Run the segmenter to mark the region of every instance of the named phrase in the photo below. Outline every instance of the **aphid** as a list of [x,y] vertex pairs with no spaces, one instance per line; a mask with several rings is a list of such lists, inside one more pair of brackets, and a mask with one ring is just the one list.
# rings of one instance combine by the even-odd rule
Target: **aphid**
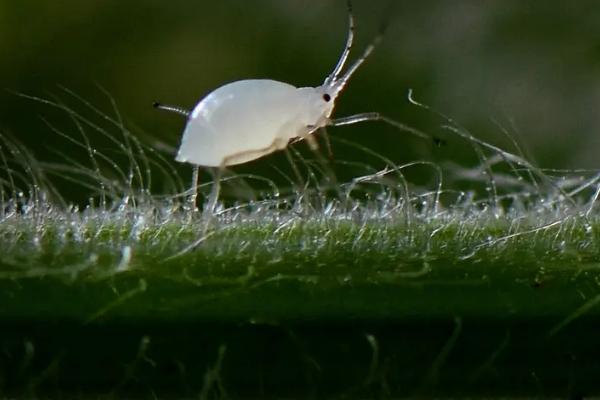
[[[381,120],[405,131],[407,127],[378,113],[363,113],[337,119],[330,119],[337,98],[351,77],[368,57],[382,38],[382,33],[366,48],[361,56],[344,73],[343,70],[352,48],[355,28],[351,2],[348,1],[349,28],[345,47],[334,69],[320,86],[298,88],[287,83],[266,79],[253,79],[236,81],[219,87],[200,100],[191,113],[181,108],[154,103],[156,108],[177,112],[188,118],[176,160],[195,165],[191,200],[194,205],[197,188],[198,166],[217,167],[219,172],[226,167],[248,162],[285,148],[292,141],[306,139],[312,148],[318,148],[312,133],[325,127],[347,125],[359,122]],[[209,210],[213,209],[218,196],[218,171],[209,203]]]

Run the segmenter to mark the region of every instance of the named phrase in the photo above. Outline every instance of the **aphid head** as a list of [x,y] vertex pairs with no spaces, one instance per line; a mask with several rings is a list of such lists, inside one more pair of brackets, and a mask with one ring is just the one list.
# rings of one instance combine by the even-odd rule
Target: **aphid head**
[[346,72],[342,74],[343,69],[349,56],[353,43],[355,26],[351,1],[347,0],[349,24],[348,33],[345,47],[334,69],[319,88],[330,97],[331,104],[335,100],[348,82],[351,77],[372,52],[377,44],[382,40],[383,33],[380,33],[370,45],[365,50],[361,56],[350,66]]
[[326,125],[328,119],[333,112],[334,104],[334,97],[332,96],[330,88],[326,86],[321,86],[317,87],[305,87],[297,89],[301,96],[304,102],[302,109],[302,112],[304,120],[307,125],[317,127]]

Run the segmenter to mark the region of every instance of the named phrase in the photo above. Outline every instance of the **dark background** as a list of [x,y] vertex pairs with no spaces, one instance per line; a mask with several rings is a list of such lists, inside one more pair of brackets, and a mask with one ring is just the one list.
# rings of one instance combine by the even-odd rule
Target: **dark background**
[[[440,128],[442,120],[410,105],[406,99],[408,88],[413,88],[417,99],[458,120],[475,135],[507,149],[513,149],[501,130],[507,130],[524,148],[533,161],[544,168],[597,168],[600,125],[600,7],[596,1],[401,1],[354,1],[357,28],[355,56],[373,39],[381,22],[387,18],[390,25],[383,43],[355,76],[338,101],[335,115],[342,116],[365,111],[379,111],[426,132],[446,137],[448,144],[442,149],[379,124],[371,124],[332,129],[331,136],[350,139],[377,151],[400,163],[421,159],[473,163],[472,150],[462,141],[447,135]],[[177,148],[184,122],[179,116],[154,111],[150,104],[156,99],[190,109],[204,95],[226,82],[248,78],[270,78],[301,86],[318,86],[336,63],[344,42],[348,23],[344,0],[311,1],[303,0],[218,1],[148,0],[62,1],[0,1],[0,86],[9,90],[0,92],[0,129],[22,141],[38,158],[46,159],[63,144],[40,119],[40,115],[75,135],[75,128],[52,113],[49,107],[17,97],[11,91],[44,97],[60,96],[76,111],[85,109],[58,88],[61,84],[112,116],[111,106],[99,86],[111,94],[128,126],[166,147]],[[239,167],[235,171],[272,173],[272,164],[285,162],[283,155],[279,154]],[[360,157],[334,141],[335,159],[353,159]],[[95,137],[101,150],[110,155],[110,145]],[[177,166],[185,179],[190,174],[188,166]]]
[[[278,297],[303,304],[316,293],[347,308],[352,299],[383,312],[373,325],[348,316],[349,324],[330,327],[317,324],[296,331],[300,341],[267,319],[229,326],[191,324],[66,326],[56,317],[32,326],[4,325],[1,356],[9,365],[33,363],[31,368],[0,368],[0,378],[19,381],[52,382],[60,371],[81,397],[80,382],[98,382],[113,389],[111,371],[126,376],[143,334],[152,338],[149,356],[158,362],[158,369],[141,362],[133,388],[182,387],[174,360],[182,359],[193,384],[200,385],[207,366],[214,365],[217,346],[228,342],[226,387],[247,379],[254,383],[267,367],[276,371],[269,392],[294,392],[299,387],[276,380],[281,376],[303,382],[311,380],[305,354],[324,354],[322,384],[337,384],[325,394],[361,384],[372,353],[364,333],[374,334],[381,346],[382,368],[412,381],[391,382],[393,393],[406,393],[448,351],[439,387],[451,389],[441,393],[518,394],[580,398],[596,389],[595,313],[579,314],[581,301],[595,301],[579,297],[595,288],[594,275],[578,274],[572,277],[537,268],[556,253],[551,251],[530,265],[518,255],[509,257],[519,268],[512,268],[502,260],[479,264],[479,258],[461,260],[471,272],[446,263],[465,285],[444,284],[448,278],[425,277],[433,286],[407,285],[408,291],[389,286],[395,296],[412,296],[414,303],[397,301],[411,318],[422,314],[413,305],[431,308],[433,315],[458,315],[455,304],[477,305],[488,318],[466,318],[456,346],[450,345],[455,326],[448,320],[423,319],[405,326],[385,320],[392,293],[373,285],[377,304],[351,286],[337,297],[310,284],[306,295],[293,286],[306,286],[305,281],[287,280],[288,284],[259,286],[267,295],[255,298],[283,311],[287,302],[270,301],[269,293],[286,293]],[[39,158],[71,164],[74,158],[86,163],[86,153],[54,133],[42,118],[77,138],[77,126],[49,106],[21,98],[10,92],[61,99],[77,112],[107,126],[83,104],[58,87],[66,87],[110,115],[114,113],[100,86],[113,96],[124,119],[137,135],[176,149],[184,123],[180,117],[152,110],[151,103],[155,99],[189,108],[212,89],[232,80],[267,77],[299,85],[319,85],[335,64],[347,35],[344,0],[257,0],[253,1],[147,0],[0,0],[0,89],[0,119],[0,130],[22,141]],[[512,145],[501,130],[509,130],[538,165],[548,168],[598,168],[600,84],[600,5],[598,1],[482,0],[399,1],[355,0],[358,52],[373,38],[384,15],[392,19],[385,40],[354,78],[337,103],[336,116],[378,110],[433,135],[443,135],[440,119],[407,104],[407,89],[414,88],[415,97],[461,122],[475,135],[510,150]],[[449,135],[442,149],[377,124],[331,129],[331,136],[350,139],[402,163],[418,160],[435,160],[449,172],[449,162],[474,165],[473,152],[465,142]],[[49,286],[47,278],[16,281],[4,279],[6,289],[0,291],[16,311],[43,309],[59,315],[67,308],[87,313],[83,303],[112,304],[121,280],[94,279],[90,285]],[[132,312],[146,310],[152,301],[161,303],[177,285],[153,273],[145,296],[134,297]],[[287,165],[281,153],[233,169],[237,172],[257,172],[277,176],[272,165]],[[464,371],[474,371],[487,358],[494,368],[474,390],[464,384]],[[121,162],[120,150],[90,129],[89,135],[100,151]],[[549,329],[567,315],[576,316],[575,329],[549,339]],[[334,141],[335,159],[359,160],[363,156]],[[482,266],[489,269],[492,285],[469,285]],[[64,196],[77,198],[84,189],[63,181]],[[254,306],[231,295],[227,307]],[[568,244],[560,253],[568,259],[581,256]],[[25,353],[24,338],[35,345],[35,356]],[[189,179],[190,167],[179,165],[182,178]],[[384,161],[371,158],[374,168],[384,168]],[[565,275],[577,269],[560,264]],[[486,312],[500,305],[505,314]],[[136,275],[118,274],[125,282]],[[204,295],[190,284],[193,296]],[[540,304],[559,305],[542,311]],[[528,278],[514,279],[513,270]],[[579,262],[590,263],[584,254]]]

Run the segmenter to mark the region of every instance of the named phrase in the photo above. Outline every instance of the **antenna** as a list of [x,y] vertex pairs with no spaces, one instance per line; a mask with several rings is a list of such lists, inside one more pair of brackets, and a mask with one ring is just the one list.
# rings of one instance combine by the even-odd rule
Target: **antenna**
[[331,74],[325,79],[324,85],[330,85],[336,81],[344,66],[348,58],[353,45],[355,26],[351,0],[347,0],[347,4],[349,24],[347,38],[346,42],[345,47],[340,57],[336,66]]

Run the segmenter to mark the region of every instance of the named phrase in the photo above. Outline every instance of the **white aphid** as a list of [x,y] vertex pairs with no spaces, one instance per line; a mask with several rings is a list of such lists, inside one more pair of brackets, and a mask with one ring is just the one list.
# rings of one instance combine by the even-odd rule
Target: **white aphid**
[[[346,72],[342,73],[352,47],[354,32],[354,23],[350,1],[348,1],[349,28],[345,47],[333,71],[320,86],[299,88],[286,83],[265,79],[255,79],[236,81],[217,88],[201,100],[190,113],[180,108],[155,103],[155,107],[180,113],[188,117],[181,144],[176,157],[177,161],[195,164],[194,185],[197,178],[197,166],[224,168],[228,166],[249,162],[278,150],[285,149],[290,141],[305,139],[315,148],[317,144],[311,134],[323,127],[346,125],[364,121],[380,120],[402,129],[407,127],[377,113],[364,113],[338,119],[330,119],[336,98],[344,88],[353,74],[367,58],[381,38],[381,34],[367,47],[362,55],[350,66]],[[216,182],[217,192],[212,195],[213,206],[218,194],[218,182]]]
[[284,149],[291,139],[305,138],[317,129],[328,124],[328,119],[333,109],[334,99],[338,89],[334,86],[325,85],[315,88],[297,88],[289,84],[272,80],[255,79],[232,82],[216,89],[199,102],[190,115],[176,159],[181,162],[187,162],[202,166],[221,167],[244,163],[258,158],[277,150]]

